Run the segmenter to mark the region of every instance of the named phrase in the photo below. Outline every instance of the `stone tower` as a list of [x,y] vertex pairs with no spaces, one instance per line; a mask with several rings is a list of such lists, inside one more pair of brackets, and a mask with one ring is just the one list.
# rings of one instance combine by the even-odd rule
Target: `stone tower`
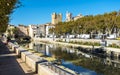
[[61,22],[62,22],[62,14],[61,13],[57,15],[58,23]]
[[72,20],[72,14],[68,12],[66,12],[66,22],[68,22]]
[[52,22],[51,23],[55,25],[56,24],[60,22],[62,22],[62,14],[61,13],[59,14],[53,13],[51,17],[52,17]]

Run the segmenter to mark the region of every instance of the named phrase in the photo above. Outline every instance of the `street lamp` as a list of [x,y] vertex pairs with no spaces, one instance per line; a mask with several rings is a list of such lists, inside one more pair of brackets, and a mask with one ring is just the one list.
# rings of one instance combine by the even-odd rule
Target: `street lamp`
[[80,33],[81,25],[79,25],[79,40],[80,38]]
[[53,36],[52,35],[53,39],[54,42],[55,39],[55,35],[54,31],[55,33],[54,28],[52,28]]

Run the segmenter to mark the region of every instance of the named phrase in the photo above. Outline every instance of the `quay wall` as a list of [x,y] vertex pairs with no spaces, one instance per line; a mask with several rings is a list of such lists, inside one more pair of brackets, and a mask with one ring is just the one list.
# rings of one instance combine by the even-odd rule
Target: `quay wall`
[[[55,39],[51,38],[33,38],[33,40],[42,40],[51,41],[64,40],[65,42],[65,39],[67,43],[67,41],[71,41],[84,42],[97,42],[99,43],[103,40],[99,39],[74,39],[70,38],[72,39],[64,38],[60,39],[62,38],[53,38]],[[120,45],[120,40],[112,40],[106,39],[108,45],[109,44],[115,44]]]
[[[36,74],[41,75],[62,75],[60,74],[55,72],[54,70],[50,69],[51,68],[47,66],[49,65],[45,65],[44,63],[50,63],[48,61],[43,59],[42,57],[38,56],[31,52],[30,52],[27,50],[19,46],[12,43],[8,43],[8,45],[16,54],[18,56],[23,60],[24,63],[25,61],[26,65],[28,65]],[[68,74],[66,75],[74,75],[71,73],[69,73],[66,71],[63,72]]]
[[28,55],[32,55],[32,53],[28,51],[24,52],[21,53],[21,58],[23,62],[26,62],[26,58]]
[[[55,41],[59,39],[57,39],[53,40],[49,38],[34,38],[34,41],[38,41],[36,42],[40,41],[49,42],[49,43],[58,44],[66,46],[78,47],[89,48],[93,48],[93,46],[82,45],[76,44],[67,43],[61,42],[57,42]],[[119,57],[120,57],[120,49],[118,48],[104,47],[104,48],[109,55],[111,55],[112,52],[114,56]],[[100,42],[100,40],[96,39],[91,39],[93,40],[89,39],[78,39],[80,40],[76,39],[70,39],[72,40],[85,41],[89,42],[87,41],[92,42]],[[119,43],[120,45],[119,41],[120,42],[119,40],[107,40],[108,42],[113,43]],[[94,48],[99,48],[102,46],[94,46]]]

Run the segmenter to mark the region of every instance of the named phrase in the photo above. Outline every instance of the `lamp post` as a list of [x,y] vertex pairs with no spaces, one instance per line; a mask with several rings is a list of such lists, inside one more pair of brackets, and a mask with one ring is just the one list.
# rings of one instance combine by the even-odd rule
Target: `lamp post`
[[80,40],[80,35],[81,31],[80,33],[81,25],[79,25],[78,29],[79,27],[79,38]]
[[52,29],[53,35],[53,42],[55,39],[55,34],[54,31],[55,33],[54,29],[55,28]]
[[69,32],[67,32],[65,33],[66,39],[65,37],[65,42],[69,42],[70,38],[69,37]]
[[54,31],[52,34],[53,42],[54,40]]

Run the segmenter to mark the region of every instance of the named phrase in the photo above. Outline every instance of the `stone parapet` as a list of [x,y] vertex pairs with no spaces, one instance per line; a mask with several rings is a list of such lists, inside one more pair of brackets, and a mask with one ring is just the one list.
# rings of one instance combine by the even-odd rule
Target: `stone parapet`
[[38,63],[40,63],[46,60],[44,60],[44,59],[40,57],[33,54],[31,55],[26,56],[26,64],[30,67],[31,67],[33,71],[37,72],[38,70]]
[[23,62],[26,62],[26,58],[28,55],[32,55],[32,53],[28,51],[23,52],[21,54],[21,58]]
[[17,50],[15,51],[18,57],[21,57],[21,53],[27,51],[27,50],[21,47],[15,49]]
[[60,75],[56,73],[54,71],[50,69],[49,65],[46,64],[48,63],[41,63],[39,64],[38,65],[38,75]]

